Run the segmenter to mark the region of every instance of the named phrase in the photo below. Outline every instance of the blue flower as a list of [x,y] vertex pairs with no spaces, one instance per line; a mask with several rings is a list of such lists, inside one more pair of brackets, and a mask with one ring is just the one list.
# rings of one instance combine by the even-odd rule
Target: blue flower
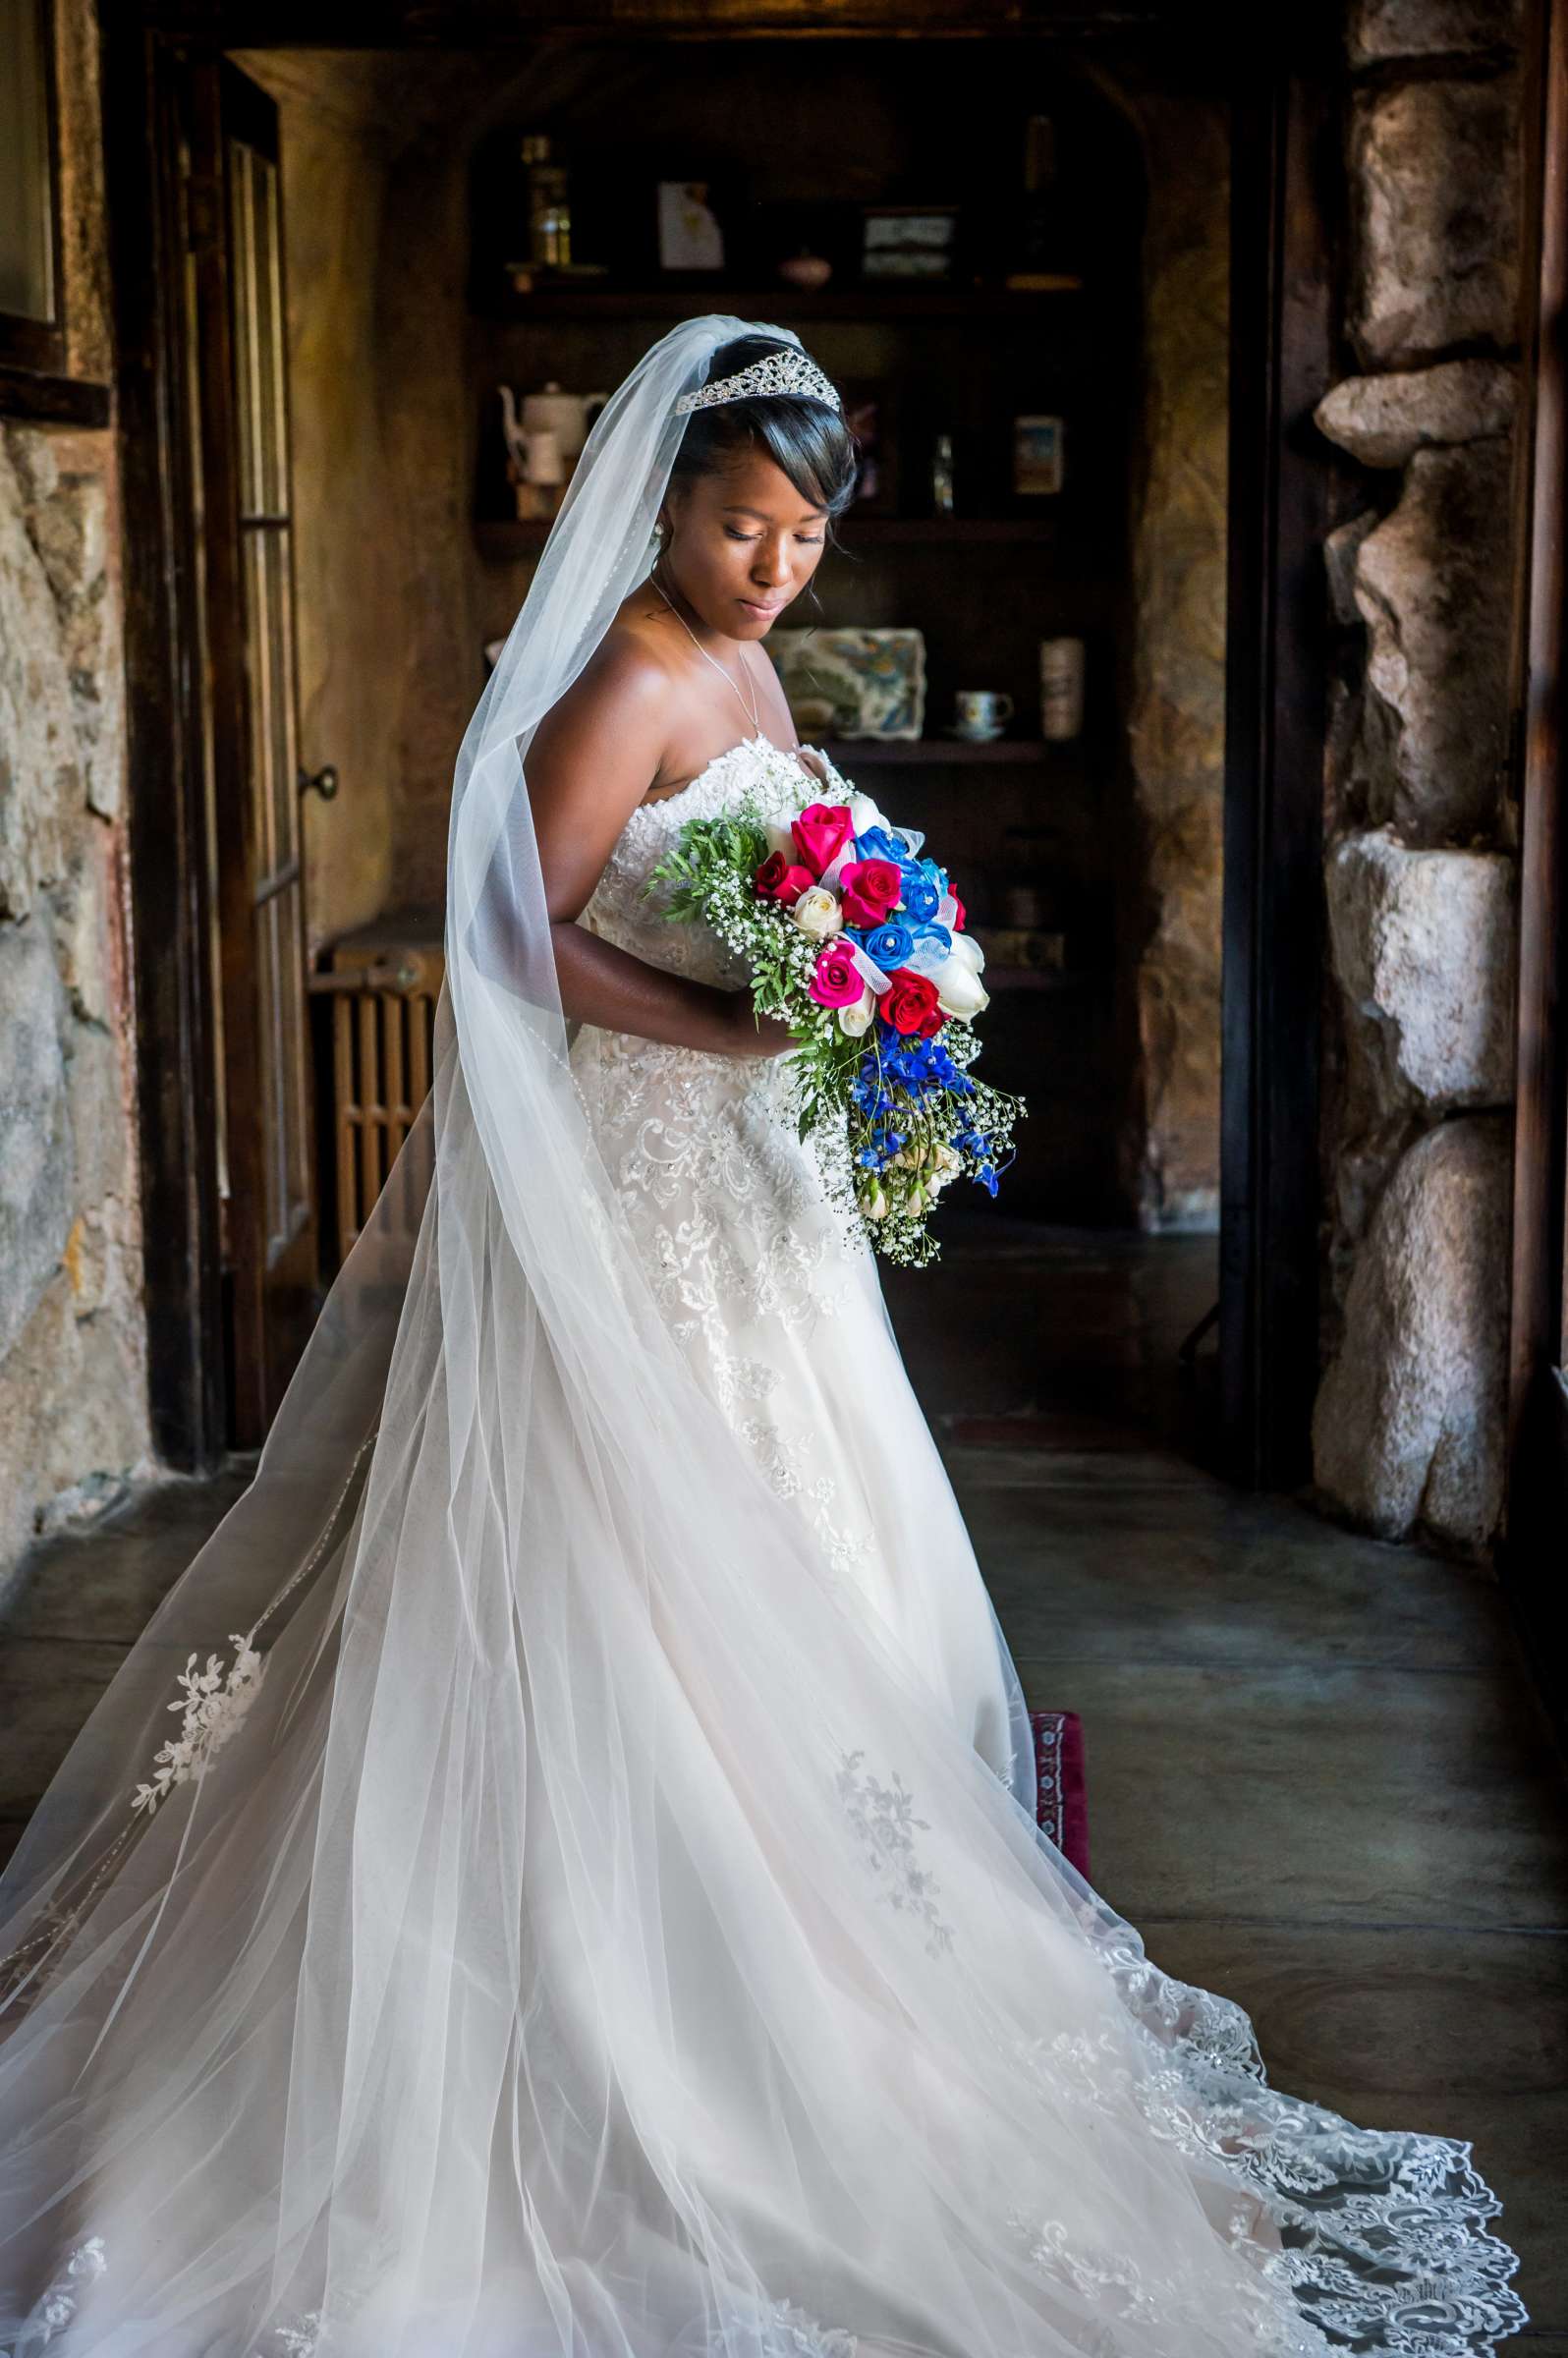
[[885,972],[904,964],[914,947],[914,936],[907,926],[897,923],[888,923],[861,936],[867,954]]
[[919,922],[932,920],[940,904],[940,890],[921,867],[906,862],[901,864],[903,890],[900,905],[910,919]]
[[901,867],[909,858],[908,842],[897,831],[878,827],[872,827],[856,836],[856,852],[860,859],[882,859]]

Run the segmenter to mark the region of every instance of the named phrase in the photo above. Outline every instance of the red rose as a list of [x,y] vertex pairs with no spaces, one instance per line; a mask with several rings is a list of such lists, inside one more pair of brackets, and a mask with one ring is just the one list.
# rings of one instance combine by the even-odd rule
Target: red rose
[[952,930],[962,930],[965,925],[965,910],[963,902],[954,892],[952,896],[955,907],[955,912],[952,922]]
[[811,871],[801,865],[790,862],[782,851],[773,851],[756,871],[755,889],[758,897],[773,899],[792,905],[815,880]]
[[840,871],[839,884],[846,924],[861,927],[874,927],[884,924],[898,906],[902,890],[902,877],[898,867],[891,861],[874,859],[848,862]]
[[810,870],[812,881],[818,880],[853,833],[850,809],[846,806],[831,806],[815,803],[807,807],[792,822],[792,835],[802,861]]
[[931,979],[901,966],[889,974],[889,988],[879,1001],[878,1012],[899,1034],[931,1037],[942,1027],[937,988]]

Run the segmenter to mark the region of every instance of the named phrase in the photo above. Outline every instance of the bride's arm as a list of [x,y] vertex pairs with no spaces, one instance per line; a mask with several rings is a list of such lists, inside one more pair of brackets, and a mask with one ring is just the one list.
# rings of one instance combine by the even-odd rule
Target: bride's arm
[[674,685],[657,660],[631,642],[602,646],[573,686],[536,727],[528,752],[527,776],[564,1014],[567,1018],[671,1044],[735,1055],[773,1055],[789,1043],[788,1029],[771,1018],[756,1026],[749,991],[721,989],[657,968],[574,923],[590,897],[632,809],[643,800],[664,758]]

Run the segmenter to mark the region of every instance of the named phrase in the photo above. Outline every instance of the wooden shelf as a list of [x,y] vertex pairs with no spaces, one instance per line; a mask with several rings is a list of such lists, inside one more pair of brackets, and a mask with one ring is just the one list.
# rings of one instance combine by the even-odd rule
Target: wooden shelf
[[1063,272],[1050,288],[1026,290],[924,283],[864,283],[802,291],[782,282],[760,290],[737,290],[700,279],[637,289],[588,280],[541,285],[529,294],[502,294],[480,308],[479,316],[515,323],[588,318],[685,318],[697,309],[720,308],[740,315],[811,320],[914,320],[1022,321],[1036,317],[1044,305],[1082,291],[1082,278]]
[[[949,546],[1005,543],[1048,545],[1059,539],[1059,524],[1054,516],[992,517],[907,517],[852,514],[842,519],[840,526],[846,544],[918,545]],[[487,557],[513,560],[531,558],[542,548],[550,527],[546,520],[476,519],[474,528],[476,546]]]
[[884,765],[935,766],[972,763],[1043,764],[1057,754],[1077,751],[1077,740],[1059,747],[1038,739],[1001,738],[986,743],[937,737],[913,740],[874,739],[823,741],[822,749],[848,776],[856,766]]

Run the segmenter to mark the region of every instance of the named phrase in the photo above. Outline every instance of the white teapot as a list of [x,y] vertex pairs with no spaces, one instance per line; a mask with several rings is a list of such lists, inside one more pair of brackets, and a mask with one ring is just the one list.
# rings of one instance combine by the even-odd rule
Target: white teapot
[[609,395],[603,391],[576,394],[565,390],[554,380],[548,380],[541,390],[524,397],[521,421],[524,432],[545,431],[555,435],[562,457],[570,461],[580,454],[592,421],[588,413],[601,409]]

